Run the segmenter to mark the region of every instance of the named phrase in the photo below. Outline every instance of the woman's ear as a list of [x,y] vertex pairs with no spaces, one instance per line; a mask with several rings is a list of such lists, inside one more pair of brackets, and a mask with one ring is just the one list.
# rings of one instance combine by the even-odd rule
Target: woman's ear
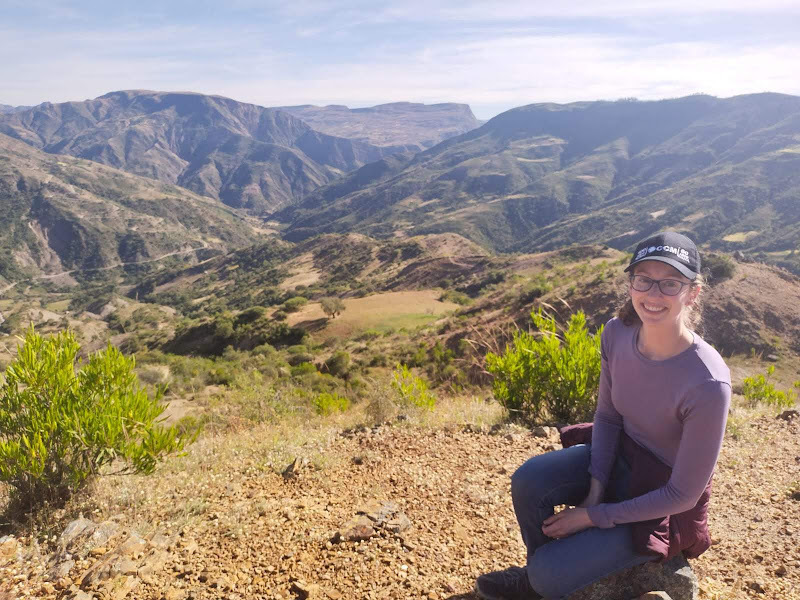
[[700,293],[701,289],[700,286],[691,285],[689,289],[689,293],[687,299],[687,305],[691,306],[695,301]]

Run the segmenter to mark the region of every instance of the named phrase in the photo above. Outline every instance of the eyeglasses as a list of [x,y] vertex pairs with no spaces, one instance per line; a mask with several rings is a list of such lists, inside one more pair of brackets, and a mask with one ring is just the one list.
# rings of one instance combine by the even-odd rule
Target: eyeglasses
[[673,279],[666,279],[656,280],[646,276],[640,275],[632,275],[630,278],[631,285],[634,290],[641,292],[645,292],[650,290],[653,284],[657,284],[662,294],[669,296],[675,296],[680,293],[684,286],[691,284]]

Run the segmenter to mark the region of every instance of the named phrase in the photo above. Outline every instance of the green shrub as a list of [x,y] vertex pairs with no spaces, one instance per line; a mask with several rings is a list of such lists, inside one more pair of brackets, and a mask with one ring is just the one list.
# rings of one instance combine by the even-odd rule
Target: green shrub
[[335,393],[320,393],[313,399],[312,403],[317,413],[321,415],[329,415],[338,412],[343,412],[349,408],[350,403],[348,399]]
[[156,421],[165,408],[161,401],[163,388],[152,398],[140,387],[134,369],[134,361],[112,346],[91,356],[85,365],[79,366],[78,355],[80,348],[73,333],[66,331],[45,339],[31,328],[27,333],[17,357],[8,367],[0,393],[0,480],[9,483],[20,506],[33,508],[46,501],[61,501],[83,486],[106,465],[121,460],[119,472],[149,474],[165,454],[181,450],[197,433],[159,426]]
[[453,290],[446,290],[439,296],[439,301],[444,302],[452,302],[459,305],[464,306],[468,305],[472,301],[470,297],[465,293]]
[[709,253],[703,257],[704,269],[710,274],[710,283],[715,284],[730,278],[734,275],[736,269],[736,265],[732,259],[726,255]]
[[325,370],[331,375],[336,377],[345,378],[349,373],[351,360],[348,352],[344,351],[336,351],[324,364]]
[[486,357],[487,370],[494,376],[493,391],[498,402],[509,411],[511,419],[530,423],[547,421],[556,422],[574,422],[590,419],[595,408],[601,366],[600,345],[602,327],[592,336],[586,328],[585,314],[579,312],[571,316],[567,330],[559,335],[555,320],[543,315],[540,309],[530,314],[537,331],[533,333],[519,331],[514,335],[513,346],[508,346],[502,356],[490,352]]
[[[796,401],[796,393],[792,390],[782,391],[778,390],[768,381],[774,372],[775,367],[770,365],[767,370],[766,377],[763,373],[753,377],[748,377],[743,380],[742,393],[745,398],[751,406],[755,406],[760,403],[762,403],[779,408],[787,408],[793,406]],[[796,381],[794,387],[800,387]]]
[[393,373],[392,386],[398,394],[400,399],[400,404],[410,405],[422,408],[432,409],[435,405],[436,399],[428,390],[428,385],[425,380],[413,374],[405,364],[398,364]]
[[303,362],[291,367],[291,375],[294,377],[301,377],[307,374],[318,372],[316,368],[312,363],[308,362]]
[[287,313],[293,313],[298,311],[308,302],[307,298],[300,296],[295,296],[285,301],[283,305],[283,310]]

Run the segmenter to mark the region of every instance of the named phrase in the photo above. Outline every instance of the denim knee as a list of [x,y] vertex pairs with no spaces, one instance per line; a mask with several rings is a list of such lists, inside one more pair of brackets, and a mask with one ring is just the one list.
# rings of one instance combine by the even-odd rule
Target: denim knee
[[541,488],[540,482],[538,481],[536,465],[534,460],[528,460],[515,471],[511,478],[511,493],[513,502],[524,499],[527,503],[534,499],[538,499],[538,494]]
[[560,599],[565,591],[564,580],[563,576],[547,557],[547,550],[543,550],[544,546],[537,549],[529,560],[527,566],[528,576],[532,586],[539,594],[545,598],[552,599]]

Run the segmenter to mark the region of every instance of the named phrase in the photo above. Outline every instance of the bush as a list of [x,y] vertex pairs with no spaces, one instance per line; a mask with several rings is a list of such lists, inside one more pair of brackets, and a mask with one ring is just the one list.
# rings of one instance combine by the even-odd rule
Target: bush
[[571,316],[567,330],[559,336],[554,318],[544,317],[540,309],[530,314],[536,328],[536,333],[518,332],[514,335],[513,346],[508,346],[502,356],[489,352],[486,357],[487,370],[494,376],[493,391],[498,402],[509,411],[511,419],[530,423],[547,421],[558,422],[574,422],[591,419],[595,408],[601,368],[600,345],[602,326],[593,336],[586,330],[585,314],[579,312]]
[[161,403],[162,387],[152,399],[140,386],[134,371],[134,361],[112,346],[91,356],[88,363],[76,370],[80,348],[73,333],[66,331],[45,339],[30,328],[16,359],[8,367],[0,393],[0,479],[12,485],[15,499],[20,505],[32,508],[49,501],[59,502],[83,486],[106,465],[117,460],[121,461],[120,473],[150,473],[165,454],[181,450],[197,433],[159,426],[156,421],[166,407]]
[[710,283],[713,284],[729,279],[734,275],[736,268],[734,261],[728,256],[721,254],[708,254],[703,257],[704,269],[710,274]]
[[316,412],[321,415],[329,415],[335,412],[343,412],[349,407],[350,403],[348,399],[335,393],[321,393],[316,396],[312,402]]
[[[751,406],[762,403],[779,408],[787,408],[793,406],[796,401],[796,395],[793,390],[781,391],[776,389],[768,380],[774,372],[775,366],[769,366],[766,375],[762,374],[752,377],[748,377],[743,380],[742,393]],[[800,382],[795,382],[795,387],[800,387]]]
[[439,301],[444,302],[452,302],[459,305],[464,306],[468,305],[472,301],[470,297],[466,294],[458,291],[452,290],[446,290],[439,296]]
[[337,377],[346,378],[349,373],[351,360],[349,353],[345,351],[336,351],[324,364],[325,370],[331,375]]
[[283,306],[283,310],[287,313],[293,313],[298,311],[308,302],[307,298],[301,296],[297,296],[289,299],[284,302]]
[[302,377],[305,375],[312,373],[317,373],[317,369],[312,363],[308,362],[303,362],[296,365],[292,366],[290,372],[293,377]]
[[431,409],[435,406],[436,398],[428,390],[428,385],[425,380],[413,374],[405,364],[398,364],[393,373],[392,386],[399,395],[401,404],[412,405],[417,407]]

